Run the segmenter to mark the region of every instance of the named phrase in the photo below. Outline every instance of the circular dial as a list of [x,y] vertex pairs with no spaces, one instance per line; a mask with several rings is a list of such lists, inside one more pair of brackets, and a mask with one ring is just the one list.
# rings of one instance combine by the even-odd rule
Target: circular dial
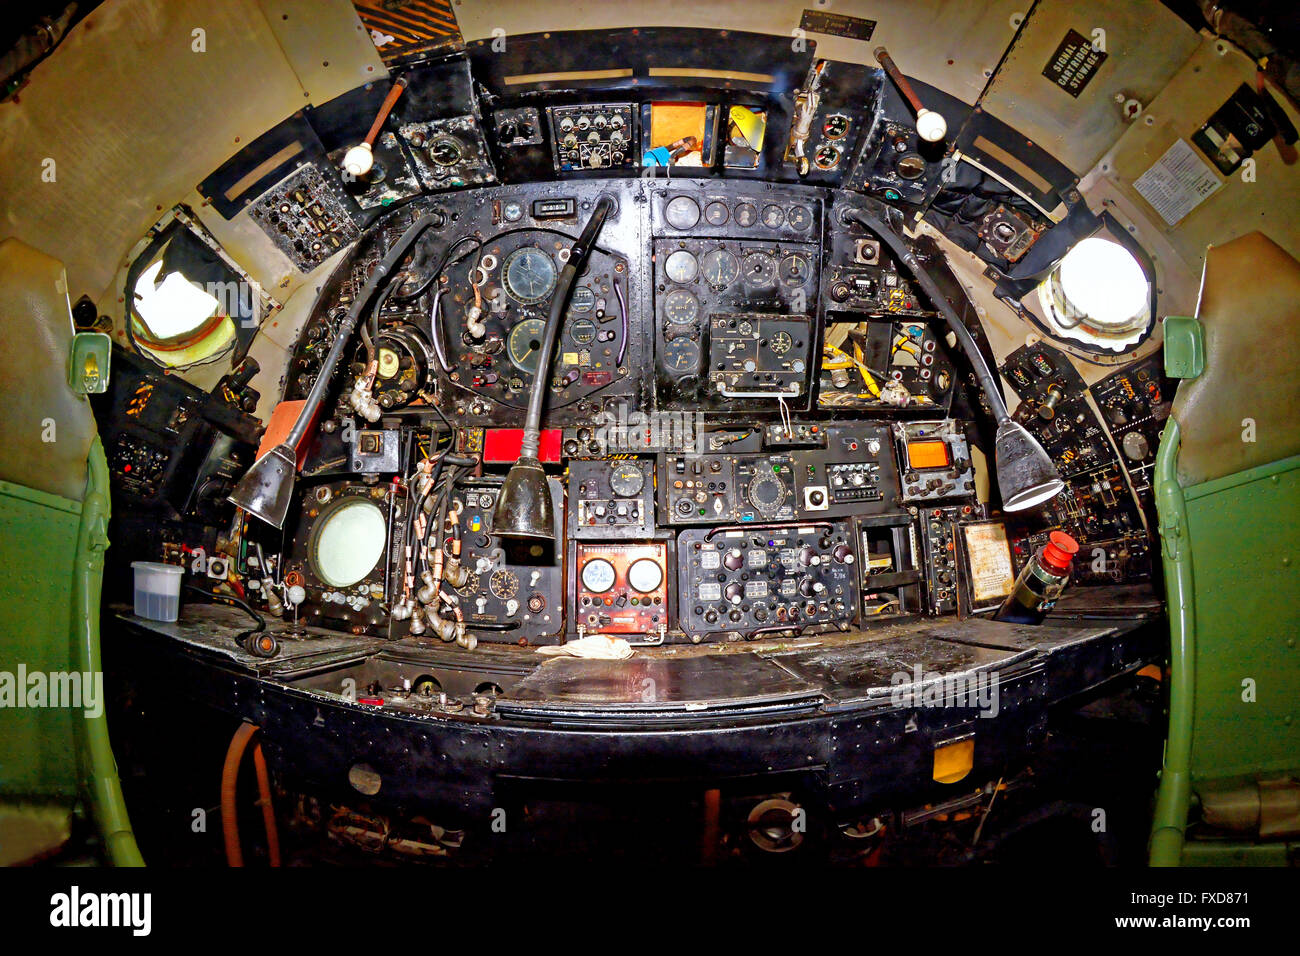
[[583,313],[590,311],[595,304],[596,298],[595,294],[589,286],[577,286],[574,291],[570,300],[569,311]]
[[442,136],[433,140],[428,147],[429,158],[436,164],[445,167],[453,166],[461,160],[463,153],[462,146],[458,140],[449,136]]
[[384,553],[387,540],[387,522],[383,512],[374,502],[358,497],[351,497],[325,512],[313,531],[309,548],[309,564],[314,574],[324,583],[336,588],[349,587],[363,580],[374,568]]
[[807,207],[798,205],[791,207],[787,214],[787,223],[793,229],[800,232],[805,231],[811,226],[812,220],[812,216]]
[[502,207],[502,216],[505,221],[510,222],[517,222],[523,217],[523,207],[521,203],[517,201],[506,201]]
[[762,221],[764,226],[770,229],[777,229],[785,222],[785,215],[783,209],[779,206],[772,204],[764,207],[762,211]]
[[747,489],[747,496],[756,509],[762,514],[769,515],[776,512],[785,498],[786,491],[784,483],[773,474],[763,474],[754,478],[750,483]]
[[769,347],[774,354],[783,355],[789,351],[793,344],[793,340],[787,331],[782,330],[777,332],[770,340]]
[[826,144],[818,148],[814,156],[814,163],[819,169],[826,170],[834,169],[839,164],[841,153],[837,146]]
[[924,175],[926,168],[925,160],[917,153],[908,153],[899,158],[895,166],[896,171],[900,177],[906,180],[915,180]]
[[668,202],[664,211],[665,219],[670,226],[677,230],[687,230],[696,225],[700,217],[700,210],[694,200],[687,196],[677,196]]
[[505,287],[508,294],[522,304],[528,305],[538,303],[547,297],[555,288],[557,277],[554,261],[545,253],[535,247],[525,246],[516,250],[506,257],[503,266]]
[[724,288],[739,277],[739,263],[736,256],[724,249],[716,249],[704,255],[702,265],[704,277],[713,287],[720,289]]
[[611,469],[610,480],[610,486],[615,495],[622,497],[633,497],[640,493],[645,483],[645,476],[643,471],[632,462],[620,462],[613,465]]
[[811,277],[811,268],[808,258],[795,252],[782,258],[780,265],[780,277],[783,284],[793,287],[801,286]]
[[694,295],[684,289],[675,289],[666,296],[664,303],[664,314],[670,323],[681,325],[688,325],[694,322],[699,314],[699,304]]
[[628,583],[635,590],[641,593],[647,593],[656,590],[663,581],[663,570],[657,562],[649,558],[641,558],[631,564],[628,570]]
[[546,323],[540,319],[526,319],[515,325],[511,330],[507,338],[507,351],[510,361],[520,370],[531,374],[536,372],[541,342]]
[[505,569],[498,569],[491,574],[489,581],[489,588],[492,594],[501,600],[507,600],[511,598],[517,593],[519,585],[518,579],[514,573]]
[[758,286],[769,286],[774,283],[777,271],[776,263],[770,255],[762,252],[752,252],[745,256],[742,265],[742,271],[745,282]]
[[738,225],[746,228],[752,226],[757,220],[757,210],[755,206],[749,203],[740,203],[735,210],[735,220]]
[[597,558],[589,561],[582,567],[581,580],[584,588],[593,593],[602,593],[608,590],[615,584],[616,574],[614,567],[608,560]]
[[705,208],[704,213],[704,217],[707,223],[714,226],[720,226],[726,223],[729,217],[729,210],[725,203],[719,201],[715,201],[708,204]]
[[665,273],[673,282],[686,283],[692,281],[697,274],[699,265],[694,255],[687,250],[678,250],[669,255],[665,263]]
[[850,121],[846,115],[837,113],[827,117],[823,127],[823,134],[828,139],[834,140],[843,138],[848,132]]
[[694,372],[698,367],[701,355],[697,343],[688,338],[679,337],[667,341],[664,346],[663,357],[663,364],[665,368],[673,372],[682,373]]
[[572,322],[568,330],[571,341],[580,346],[586,346],[592,343],[596,336],[596,325],[589,319],[581,318]]

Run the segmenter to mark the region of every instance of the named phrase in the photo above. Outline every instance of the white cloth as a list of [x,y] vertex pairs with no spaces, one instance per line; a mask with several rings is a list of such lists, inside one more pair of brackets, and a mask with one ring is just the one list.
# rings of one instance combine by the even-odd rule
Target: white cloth
[[538,649],[539,653],[552,656],[570,656],[594,659],[621,660],[632,656],[633,652],[632,648],[626,640],[599,634],[593,634],[562,645],[543,646]]

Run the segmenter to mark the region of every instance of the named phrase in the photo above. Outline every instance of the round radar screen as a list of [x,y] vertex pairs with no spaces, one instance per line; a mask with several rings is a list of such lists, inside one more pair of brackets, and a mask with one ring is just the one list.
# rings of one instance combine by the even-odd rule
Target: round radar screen
[[581,573],[581,580],[584,587],[592,593],[602,593],[608,590],[614,585],[616,578],[616,573],[613,565],[605,559],[594,559],[587,562],[583,567]]
[[363,580],[375,567],[384,554],[387,536],[386,520],[383,511],[370,500],[354,497],[327,508],[313,530],[308,553],[311,570],[325,584],[338,588],[350,587]]
[[641,593],[648,593],[657,589],[663,580],[663,570],[657,562],[649,558],[643,558],[632,563],[628,570],[628,583],[635,590]]

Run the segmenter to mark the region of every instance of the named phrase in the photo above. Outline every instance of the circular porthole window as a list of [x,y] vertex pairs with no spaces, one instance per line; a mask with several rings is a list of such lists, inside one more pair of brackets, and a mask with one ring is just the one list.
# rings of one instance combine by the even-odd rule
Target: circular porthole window
[[1091,237],[1081,241],[1066,254],[1038,288],[1050,333],[1060,338],[1078,341],[1088,347],[1122,353],[1131,349],[1145,338],[1152,325],[1151,283],[1137,257],[1123,245],[1106,238]]

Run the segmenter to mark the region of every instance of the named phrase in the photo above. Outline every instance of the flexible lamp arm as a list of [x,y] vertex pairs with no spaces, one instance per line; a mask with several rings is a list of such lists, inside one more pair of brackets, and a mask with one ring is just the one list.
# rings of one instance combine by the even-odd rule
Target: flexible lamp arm
[[283,527],[289,510],[297,467],[296,452],[323,400],[336,366],[362,314],[390,272],[403,259],[413,242],[437,220],[426,215],[411,225],[375,267],[338,327],[333,343],[291,429],[285,439],[262,455],[237,483],[228,500],[250,514],[278,528]]
[[613,201],[601,196],[578,239],[571,248],[568,259],[559,276],[544,331],[536,371],[532,385],[522,438],[520,458],[535,459],[539,453],[542,414],[550,379],[550,368],[556,345],[576,279],[585,267],[595,246],[595,242],[608,216],[613,209]]
[[436,221],[436,217],[424,216],[411,225],[376,266],[339,326],[332,345],[300,413],[285,442],[295,448],[302,439],[324,397],[334,370],[361,316],[375,293],[395,266],[402,260],[415,240]]
[[989,369],[970,331],[960,319],[934,280],[902,238],[882,221],[862,210],[848,210],[843,217],[845,221],[855,222],[875,234],[888,245],[898,260],[903,263],[912,274],[926,295],[940,312],[972,365],[988,401],[995,420],[999,425],[1010,418],[1001,390]]

